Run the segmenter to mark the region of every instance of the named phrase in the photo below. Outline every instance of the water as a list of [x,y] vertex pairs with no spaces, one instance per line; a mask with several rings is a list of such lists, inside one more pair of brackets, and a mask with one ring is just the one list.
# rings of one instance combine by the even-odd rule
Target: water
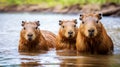
[[[21,25],[21,21],[25,20],[28,21],[32,21],[39,20],[41,25],[40,24],[40,29],[48,30],[53,32],[56,34],[57,34],[59,27],[58,21],[61,19],[75,19],[79,19],[79,16],[80,15],[73,15],[55,14],[50,14],[32,13],[0,13],[0,66],[5,66],[26,67],[31,66],[31,67],[35,66],[36,67],[119,67],[120,63],[120,17],[103,17],[103,19],[101,20],[106,29],[108,33],[111,37],[114,43],[115,47],[115,49],[113,55],[76,55],[76,52],[72,51],[55,51],[55,49],[46,52],[36,53],[19,53],[18,50],[19,37],[20,31],[22,27]],[[80,21],[79,20],[78,21],[78,27],[80,23]]]

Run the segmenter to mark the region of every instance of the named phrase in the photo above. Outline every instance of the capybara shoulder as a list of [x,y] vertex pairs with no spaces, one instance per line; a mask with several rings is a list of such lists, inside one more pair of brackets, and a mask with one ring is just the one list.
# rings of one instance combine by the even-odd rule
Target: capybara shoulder
[[93,53],[100,54],[107,54],[112,52],[113,50],[113,43],[111,39],[108,35],[105,29],[100,20],[101,18],[102,20],[101,14],[99,13],[88,13],[84,14],[81,14],[80,16],[80,20],[82,21],[79,28],[77,38],[76,45],[77,51],[85,53],[91,53],[95,54]]
[[56,50],[67,49],[75,50],[76,48],[75,44],[76,42],[77,31],[78,29],[76,25],[77,24],[77,20],[75,19],[73,20],[59,20],[59,22],[60,28],[57,36],[57,40],[56,43],[57,41]]
[[56,44],[56,35],[53,33],[49,31],[45,30],[41,30],[41,31],[43,35],[47,41],[49,45],[47,45],[51,48],[54,48]]

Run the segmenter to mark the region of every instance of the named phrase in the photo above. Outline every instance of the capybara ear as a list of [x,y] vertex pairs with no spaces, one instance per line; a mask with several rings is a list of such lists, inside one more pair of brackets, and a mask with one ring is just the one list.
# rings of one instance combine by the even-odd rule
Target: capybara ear
[[102,13],[97,13],[97,15],[98,19],[102,19]]
[[26,25],[25,24],[25,21],[22,21],[21,27],[22,26]]
[[62,25],[63,21],[62,23],[62,20],[59,20],[59,25]]
[[77,19],[72,20],[76,23],[74,24],[77,24]]
[[102,13],[97,14],[99,15],[99,19],[102,19]]
[[83,14],[80,14],[80,18],[78,19],[82,20],[83,16]]
[[39,21],[36,21],[37,26],[41,26],[40,25]]

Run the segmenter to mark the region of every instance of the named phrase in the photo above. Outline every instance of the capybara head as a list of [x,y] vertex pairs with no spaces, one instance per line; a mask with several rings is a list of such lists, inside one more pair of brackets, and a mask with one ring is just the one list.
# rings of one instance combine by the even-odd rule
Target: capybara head
[[31,41],[35,40],[38,35],[39,30],[38,26],[40,25],[39,22],[40,21],[30,22],[22,21],[22,24],[21,24],[23,28],[22,31],[22,36],[23,36],[25,40],[30,41]]
[[82,21],[81,26],[80,24],[80,29],[83,35],[89,38],[93,38],[100,34],[102,30],[102,26],[100,20],[102,18],[101,13],[88,13],[84,14],[81,14],[79,19]]
[[61,26],[59,32],[63,37],[70,38],[74,38],[77,34],[76,29],[77,31],[76,23],[77,25],[77,20],[75,19],[73,20],[59,20],[59,25]]

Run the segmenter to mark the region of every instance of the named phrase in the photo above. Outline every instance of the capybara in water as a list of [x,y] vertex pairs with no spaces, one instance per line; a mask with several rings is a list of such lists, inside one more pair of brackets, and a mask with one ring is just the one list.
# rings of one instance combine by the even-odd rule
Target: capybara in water
[[113,48],[113,43],[111,39],[108,35],[103,25],[100,20],[101,19],[102,19],[101,13],[85,13],[87,14],[82,14],[80,15],[80,19],[82,22],[80,25],[79,30],[78,28],[78,33],[77,37],[76,46],[78,52],[86,53],[97,54],[107,54],[112,53],[114,46]]
[[61,26],[58,33],[57,37],[56,41],[57,39],[56,43],[57,41],[56,50],[66,49],[75,50],[76,48],[75,43],[76,43],[77,29],[78,29],[76,25],[77,24],[77,20],[75,19],[73,20],[59,20],[59,25]]
[[45,30],[41,30],[38,28],[39,24],[40,26],[39,21],[31,22],[22,21],[22,26],[23,28],[20,33],[19,47],[19,51],[23,51],[21,52],[26,51],[36,51],[45,50],[49,50],[49,48],[53,48],[56,42],[55,43],[56,39],[56,35],[51,32]]

